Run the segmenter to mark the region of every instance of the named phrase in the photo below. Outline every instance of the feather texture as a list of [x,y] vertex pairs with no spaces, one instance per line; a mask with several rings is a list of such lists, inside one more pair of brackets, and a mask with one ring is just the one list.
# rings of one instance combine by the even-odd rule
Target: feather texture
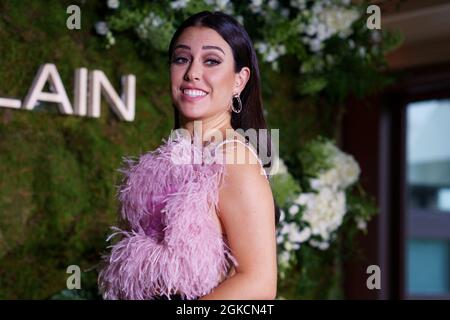
[[[218,206],[218,189],[225,173],[225,165],[221,162],[215,161],[214,149],[198,146],[188,137],[174,131],[156,150],[143,154],[136,160],[124,158],[125,165],[118,170],[123,174],[123,179],[118,189],[117,197],[121,204],[121,217],[128,222],[131,230],[123,230],[112,226],[113,232],[106,241],[120,235],[121,239],[110,247],[110,252],[102,257],[104,266],[100,271],[98,279],[99,289],[104,299],[152,299],[160,295],[166,295],[170,300],[170,295],[178,293],[184,299],[190,300],[198,298],[211,292],[219,283],[222,277],[232,265],[237,266],[237,262],[211,216],[212,206]],[[200,163],[193,162],[196,159],[201,159]]]

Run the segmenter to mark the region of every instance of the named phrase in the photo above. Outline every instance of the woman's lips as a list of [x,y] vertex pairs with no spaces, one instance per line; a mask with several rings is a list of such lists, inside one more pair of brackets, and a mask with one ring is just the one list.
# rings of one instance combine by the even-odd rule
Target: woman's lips
[[200,100],[206,97],[209,94],[206,94],[202,96],[190,96],[186,94],[185,94],[182,90],[181,95],[182,100],[191,102],[195,102]]

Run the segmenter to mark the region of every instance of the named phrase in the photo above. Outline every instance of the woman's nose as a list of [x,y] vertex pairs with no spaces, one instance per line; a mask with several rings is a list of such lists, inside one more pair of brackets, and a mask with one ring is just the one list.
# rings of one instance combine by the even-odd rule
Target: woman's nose
[[186,72],[185,76],[185,80],[201,79],[200,78],[200,77],[201,69],[200,71],[201,66],[197,66],[199,65],[194,61],[193,61]]

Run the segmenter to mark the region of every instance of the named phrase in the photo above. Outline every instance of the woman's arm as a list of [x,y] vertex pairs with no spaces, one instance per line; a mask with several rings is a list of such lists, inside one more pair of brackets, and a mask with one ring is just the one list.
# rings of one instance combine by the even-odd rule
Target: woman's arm
[[235,155],[240,159],[250,159],[242,164],[235,164],[227,160],[226,169],[228,174],[226,175],[219,191],[219,207],[220,215],[232,253],[237,260],[239,264],[234,275],[224,281],[209,294],[199,300],[208,300],[235,299],[250,300],[275,299],[277,286],[276,238],[275,231],[275,211],[272,191],[267,180],[261,173],[261,166],[257,163],[256,158],[247,148],[238,142],[232,151],[225,153]]

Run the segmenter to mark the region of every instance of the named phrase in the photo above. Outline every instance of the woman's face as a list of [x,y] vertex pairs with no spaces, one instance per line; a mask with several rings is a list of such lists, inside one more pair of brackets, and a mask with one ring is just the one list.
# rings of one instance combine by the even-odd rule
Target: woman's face
[[249,70],[246,66],[238,73],[234,73],[234,59],[231,47],[214,29],[203,27],[187,27],[175,42],[170,67],[170,72],[172,100],[184,118],[192,120],[201,120],[216,116],[217,114],[229,112],[233,94],[242,92],[249,77]]

